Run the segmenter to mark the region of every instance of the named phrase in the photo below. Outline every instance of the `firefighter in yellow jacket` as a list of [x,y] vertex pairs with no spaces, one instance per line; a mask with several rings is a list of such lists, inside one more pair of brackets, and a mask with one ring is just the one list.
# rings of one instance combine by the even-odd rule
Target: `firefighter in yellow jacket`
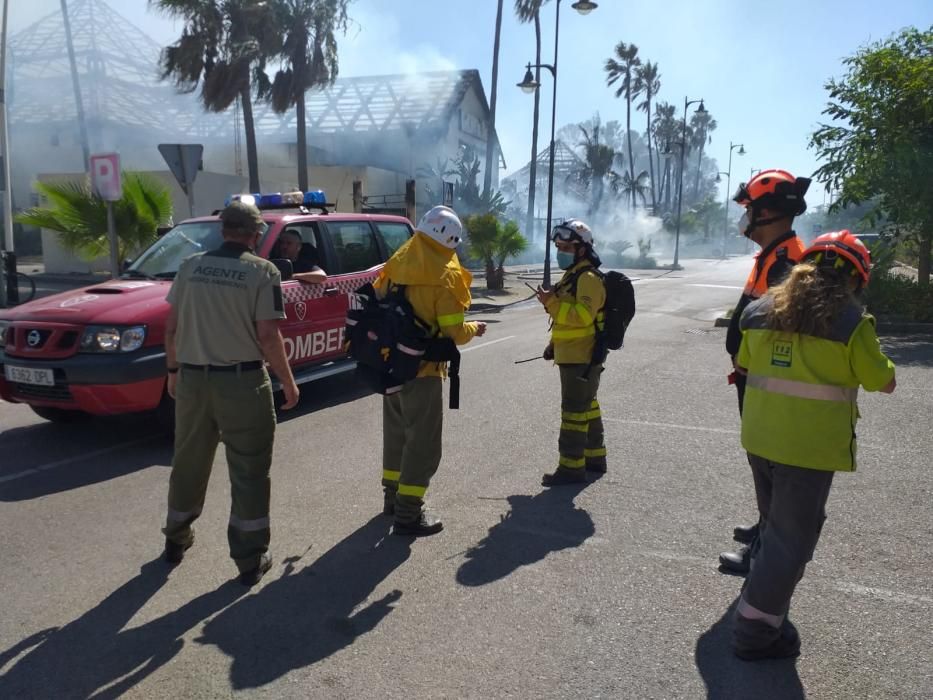
[[583,222],[573,219],[558,224],[552,231],[558,266],[566,273],[552,290],[537,289],[537,297],[551,318],[551,342],[545,351],[545,359],[553,359],[559,368],[561,384],[561,421],[558,465],[556,471],[544,475],[542,483],[545,487],[586,482],[586,471],[601,473],[606,472],[606,453],[600,407],[597,395],[605,354],[598,344],[598,332],[602,330],[602,311],[606,297],[604,283],[596,270],[601,263],[593,248],[592,230]]
[[[394,516],[393,534],[427,537],[443,530],[442,521],[424,512],[424,498],[431,479],[436,472],[442,455],[443,398],[442,383],[446,373],[446,363],[423,362],[415,379],[405,383],[400,391],[383,396],[383,460],[384,514]],[[389,260],[374,285],[379,295],[384,296],[393,285],[405,285],[404,293],[418,319],[431,327],[432,333],[450,338],[459,346],[485,333],[486,323],[465,321],[465,312],[470,308],[472,275],[460,265],[455,249],[461,240],[462,224],[453,210],[439,206],[432,209],[423,216],[414,234]]]

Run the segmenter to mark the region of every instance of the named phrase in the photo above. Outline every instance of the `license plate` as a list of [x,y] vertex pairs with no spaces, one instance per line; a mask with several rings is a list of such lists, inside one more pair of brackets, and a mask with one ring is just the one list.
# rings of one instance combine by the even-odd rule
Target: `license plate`
[[54,386],[54,375],[52,369],[39,369],[25,368],[8,365],[4,365],[6,380],[12,382],[26,384],[48,386]]

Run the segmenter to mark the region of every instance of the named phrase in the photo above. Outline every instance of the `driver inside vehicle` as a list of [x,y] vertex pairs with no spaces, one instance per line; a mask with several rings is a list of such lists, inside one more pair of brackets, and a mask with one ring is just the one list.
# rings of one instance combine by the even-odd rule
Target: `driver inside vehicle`
[[327,276],[325,272],[318,264],[316,251],[313,244],[304,242],[301,233],[293,228],[286,228],[280,235],[277,244],[277,255],[272,256],[287,259],[292,263],[293,273],[292,278],[304,283],[321,284],[326,282]]

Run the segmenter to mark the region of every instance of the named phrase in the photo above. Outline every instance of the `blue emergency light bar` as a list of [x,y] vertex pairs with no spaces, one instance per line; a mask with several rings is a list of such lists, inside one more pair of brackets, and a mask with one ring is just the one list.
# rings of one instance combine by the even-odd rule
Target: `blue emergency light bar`
[[326,196],[323,190],[316,190],[306,192],[296,191],[284,193],[248,193],[232,194],[226,198],[224,205],[226,206],[235,201],[240,201],[257,206],[260,209],[282,208],[308,206],[319,208],[327,206]]

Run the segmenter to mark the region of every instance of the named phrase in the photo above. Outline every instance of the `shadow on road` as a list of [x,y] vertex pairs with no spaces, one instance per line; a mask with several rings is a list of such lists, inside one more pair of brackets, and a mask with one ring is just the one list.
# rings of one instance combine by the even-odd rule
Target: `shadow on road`
[[713,626],[699,637],[696,646],[695,661],[706,687],[708,700],[738,700],[749,698],[760,700],[802,700],[806,697],[796,668],[795,659],[789,659],[753,662],[746,662],[735,657],[731,649],[732,631],[732,619],[737,603],[737,599]]
[[165,583],[171,570],[160,558],[143,564],[139,574],[115,591],[94,608],[66,626],[37,633],[0,655],[0,662],[7,661],[31,648],[9,671],[0,676],[0,697],[9,698],[31,697],[63,698],[115,698],[121,696],[171,659],[182,649],[184,642],[181,638],[186,632],[211,615],[233,602],[248,590],[236,581],[227,582],[217,589],[192,600],[173,612],[136,628],[124,629],[128,622]]
[[0,472],[0,501],[10,502],[28,500],[108,481],[154,466],[170,464],[172,455],[171,438],[159,429],[153,429],[151,420],[128,416],[84,421],[73,424],[56,424],[44,421],[31,425],[5,430],[0,437],[0,454],[4,455]]
[[584,484],[546,489],[535,496],[513,495],[506,498],[511,508],[508,513],[500,517],[500,522],[489,529],[488,536],[466,552],[466,560],[457,571],[456,580],[464,586],[481,586],[506,577],[522,566],[530,565],[543,559],[550,553],[578,546],[595,533],[595,526],[588,512],[575,506],[573,500],[588,484]]
[[933,367],[933,337],[921,335],[905,335],[903,336],[886,336],[881,339],[883,350],[896,365],[907,366]]
[[[354,372],[346,372],[341,374],[312,382],[303,384],[299,388],[301,393],[298,405],[290,410],[277,412],[279,424],[298,418],[301,418],[309,414],[355,401],[376,394],[357,379]],[[276,407],[280,406],[283,398],[281,392],[275,395]]]
[[311,665],[324,659],[353,643],[357,638],[373,630],[393,609],[393,605],[403,594],[395,590],[376,600],[369,600],[372,592],[410,556],[410,540],[388,535],[390,519],[378,515],[305,568],[296,571],[295,565],[301,557],[290,559],[284,576],[266,585],[257,593],[226,609],[205,625],[198,643],[215,645],[232,659],[231,684],[234,689],[257,688],[273,681],[293,670]]

